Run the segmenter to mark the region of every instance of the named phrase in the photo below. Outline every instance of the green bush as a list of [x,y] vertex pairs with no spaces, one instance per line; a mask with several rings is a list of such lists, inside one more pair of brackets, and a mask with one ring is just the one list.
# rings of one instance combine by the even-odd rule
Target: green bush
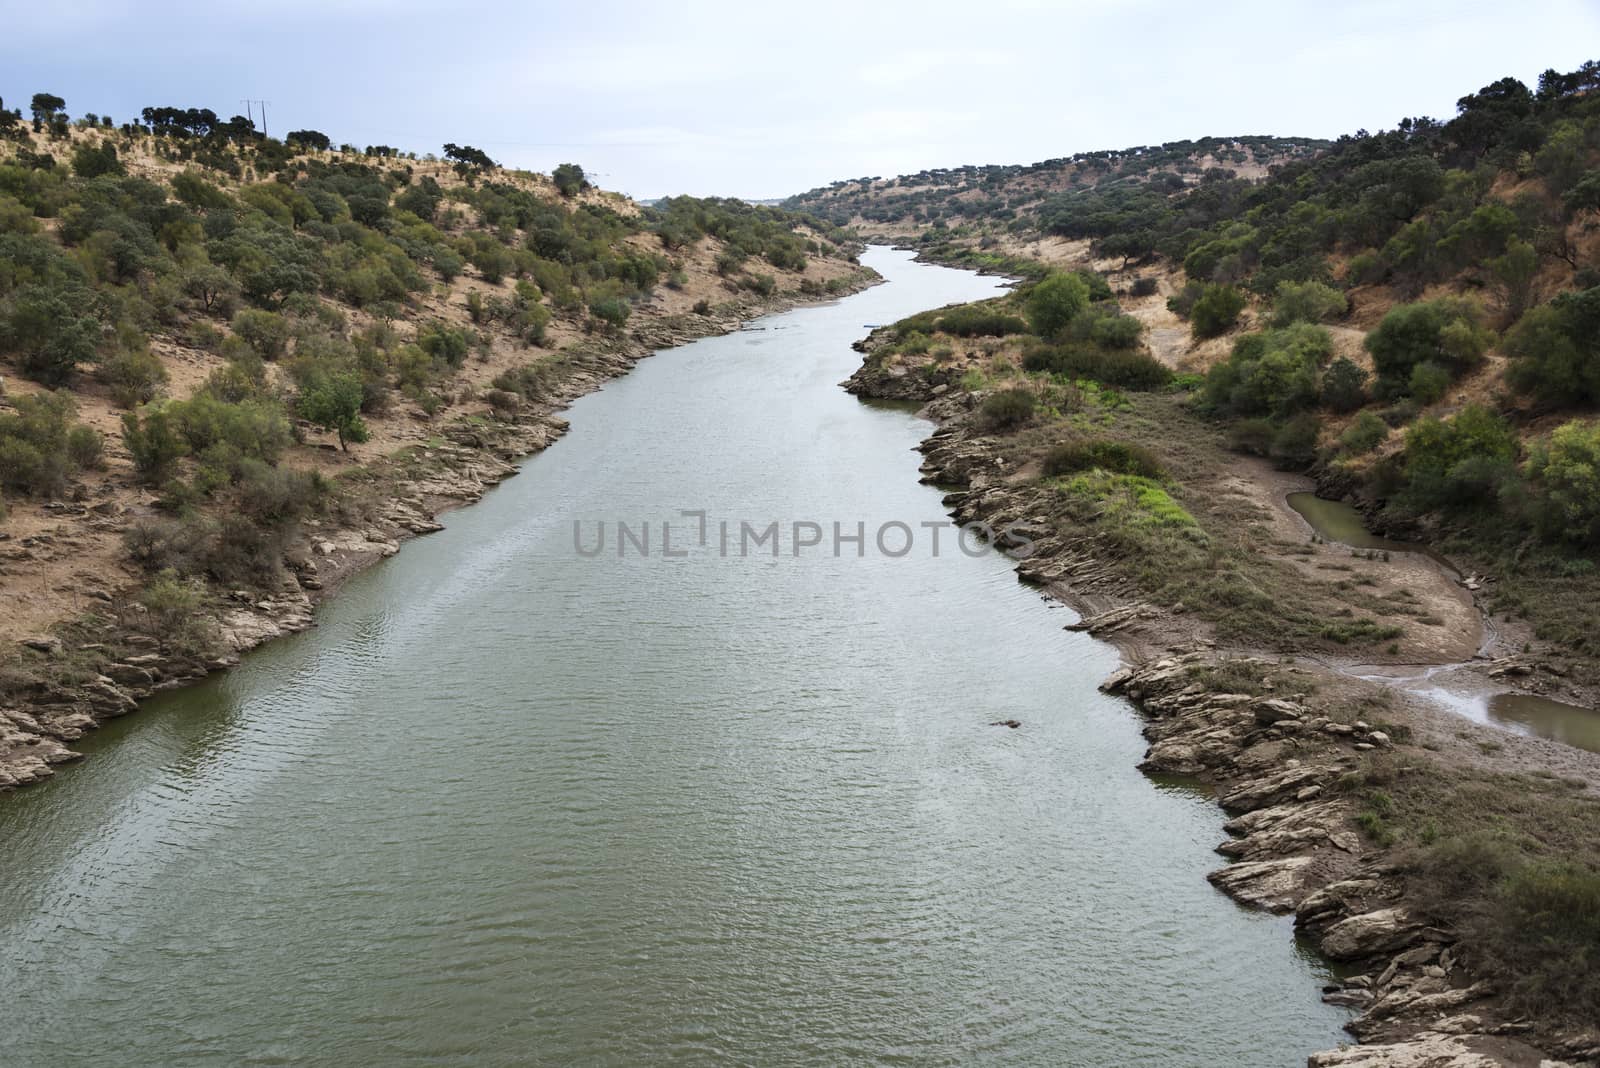
[[92,428],[82,424],[71,426],[68,432],[65,443],[65,452],[70,467],[77,470],[94,469],[102,466],[104,451],[104,444],[102,436]]
[[432,320],[418,328],[415,340],[417,347],[434,359],[440,361],[452,368],[459,368],[465,361],[472,343],[472,334],[464,328],[455,327],[442,320]]
[[1551,407],[1600,403],[1600,286],[1583,291],[1563,294],[1549,304],[1529,311],[1505,337],[1504,349],[1512,359],[1505,378],[1520,393],[1531,395]]
[[1418,403],[1425,406],[1436,403],[1444,398],[1452,382],[1452,376],[1447,369],[1431,361],[1424,361],[1413,366],[1408,382],[1407,393]]
[[1283,327],[1298,322],[1319,323],[1342,316],[1348,308],[1348,302],[1343,293],[1332,287],[1317,281],[1296,282],[1286,281],[1278,284],[1273,305],[1273,326]]
[[1289,470],[1308,466],[1316,459],[1320,425],[1316,416],[1308,411],[1294,416],[1275,431],[1267,450],[1267,454],[1278,468]]
[[1036,334],[1044,338],[1053,338],[1062,332],[1072,320],[1088,308],[1090,301],[1090,288],[1077,274],[1053,273],[1032,287],[1023,300],[1028,320]]
[[1142,350],[1114,349],[1103,348],[1091,343],[1071,341],[1056,345],[1035,343],[1024,349],[1023,366],[1027,371],[1048,372],[1072,380],[1085,379],[1132,390],[1147,391],[1163,388],[1173,378],[1170,369]]
[[65,391],[14,397],[14,413],[0,413],[0,488],[21,494],[41,496],[55,495],[65,489],[69,478],[83,468],[98,465],[100,452],[98,435],[88,427],[71,423],[76,408],[71,397]]
[[1404,394],[1409,388],[1410,375],[1418,363],[1431,362],[1445,369],[1453,376],[1477,364],[1493,340],[1493,334],[1484,326],[1481,306],[1466,298],[1444,297],[1431,301],[1397,306],[1388,312],[1377,329],[1366,336],[1365,345],[1372,356],[1375,369],[1392,394]]
[[1341,445],[1346,452],[1353,455],[1361,455],[1372,452],[1389,436],[1390,429],[1380,417],[1371,412],[1361,412],[1343,432],[1340,439]]
[[1032,420],[1036,404],[1036,396],[1026,389],[1008,389],[993,393],[984,399],[979,410],[981,422],[989,429],[995,431],[1013,430]]
[[1223,334],[1234,325],[1247,302],[1243,292],[1231,285],[1213,284],[1206,286],[1190,310],[1191,329],[1196,338],[1208,338]]
[[158,407],[146,410],[143,414],[130,412],[123,415],[123,441],[140,479],[148,485],[162,485],[175,474],[178,462],[187,452],[187,447],[167,413]]
[[1494,509],[1498,500],[1498,493],[1507,478],[1515,475],[1514,461],[1519,447],[1514,433],[1496,414],[1471,404],[1449,419],[1422,418],[1407,430],[1403,461],[1407,496],[1415,506],[1466,509]]
[[279,359],[285,354],[290,336],[289,322],[280,314],[256,309],[243,309],[236,313],[231,324],[233,332],[247,343],[261,359],[269,361]]
[[1537,485],[1541,500],[1541,525],[1549,535],[1585,546],[1600,546],[1600,421],[1571,421],[1556,429],[1547,442],[1534,448],[1527,469]]
[[0,305],[0,351],[9,350],[19,355],[19,365],[24,374],[48,386],[59,386],[68,383],[79,365],[95,360],[102,331],[98,320],[82,311],[95,303],[92,297],[81,288],[69,284],[58,286],[32,285],[23,287],[11,298],[9,310]]
[[1119,314],[1086,316],[1091,320],[1089,336],[1092,341],[1106,348],[1121,349],[1133,348],[1138,344],[1144,329],[1144,323],[1137,318]]
[[990,305],[980,303],[963,306],[940,314],[937,319],[937,329],[949,334],[961,337],[998,337],[1026,333],[1029,325],[1021,317],[1004,312]]
[[1324,328],[1306,323],[1296,323],[1290,326],[1246,335],[1238,339],[1228,360],[1214,367],[1207,376],[1204,397],[1207,407],[1231,415],[1268,415],[1283,418],[1316,405],[1322,396],[1318,367],[1333,353],[1332,338]]
[[1152,479],[1164,478],[1164,472],[1157,458],[1147,449],[1136,444],[1102,440],[1063,443],[1053,447],[1046,455],[1042,463],[1043,474],[1048,478],[1085,470],[1099,469],[1115,473],[1134,475]]
[[1357,410],[1365,404],[1367,399],[1365,385],[1368,375],[1360,366],[1344,356],[1333,361],[1322,376],[1320,399],[1322,405],[1334,411],[1343,413]]
[[621,328],[627,321],[631,313],[631,308],[628,302],[618,297],[608,297],[592,301],[589,305],[590,314],[613,328]]
[[124,408],[133,408],[153,400],[168,380],[167,372],[160,359],[146,349],[121,352],[102,363],[98,369],[98,376],[107,386],[115,403]]

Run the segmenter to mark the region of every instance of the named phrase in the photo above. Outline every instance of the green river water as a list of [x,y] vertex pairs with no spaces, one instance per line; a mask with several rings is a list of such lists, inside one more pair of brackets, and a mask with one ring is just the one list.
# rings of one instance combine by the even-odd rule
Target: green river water
[[[1144,745],[1133,709],[1095,689],[1117,662],[1112,648],[1061,628],[1072,616],[1016,582],[1008,560],[929,547],[924,523],[944,520],[939,491],[918,484],[915,444],[930,428],[909,412],[864,406],[836,386],[860,360],[849,347],[867,324],[994,292],[995,282],[876,248],[866,257],[890,283],[832,305],[770,317],[751,330],[666,351],[571,409],[572,432],[486,499],[351,583],[320,612],[316,630],[262,648],[231,673],[159,698],[83,742],[88,761],[0,804],[0,1064],[31,1065],[1290,1065],[1339,1041],[1345,1013],[1318,1000],[1326,967],[1295,945],[1288,920],[1241,910],[1206,884],[1223,817],[1207,796],[1135,772]],[[575,552],[573,519],[592,548],[596,521],[652,524],[651,555]],[[782,552],[718,553],[721,520],[784,524]],[[895,558],[869,544],[880,523],[905,522],[915,547]],[[868,552],[830,552],[833,522],[867,524]],[[791,523],[817,522],[825,544],[793,555]],[[662,519],[688,556],[659,555]],[[707,511],[706,548],[679,510]]]

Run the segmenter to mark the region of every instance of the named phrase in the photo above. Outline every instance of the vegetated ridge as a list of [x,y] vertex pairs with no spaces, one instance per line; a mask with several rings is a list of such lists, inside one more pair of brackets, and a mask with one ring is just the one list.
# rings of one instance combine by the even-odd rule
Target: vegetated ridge
[[153,107],[122,126],[93,113],[69,120],[62,97],[38,93],[27,117],[0,104],[0,603],[0,787],[35,781],[72,755],[66,744],[147,694],[233,664],[239,652],[274,634],[310,625],[310,606],[356,567],[396,551],[401,539],[437,528],[435,512],[475,497],[514,470],[509,461],[552,442],[566,426],[554,413],[656,348],[735,328],[748,317],[870,285],[852,238],[814,219],[732,200],[669,197],[648,208],[592,187],[578,165],[562,164],[550,177],[502,168],[475,147],[447,144],[440,160],[381,146],[338,146],[314,129],[268,139],[244,116],[222,121],[208,109]]

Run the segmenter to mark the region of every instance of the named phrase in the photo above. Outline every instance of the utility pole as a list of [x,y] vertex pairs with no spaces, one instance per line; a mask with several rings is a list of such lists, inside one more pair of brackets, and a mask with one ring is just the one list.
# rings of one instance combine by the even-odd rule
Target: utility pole
[[253,122],[253,113],[251,110],[251,105],[260,105],[261,117],[261,132],[263,137],[267,136],[266,119],[266,106],[270,101],[255,99],[246,99],[241,101],[246,105],[247,111],[247,118]]

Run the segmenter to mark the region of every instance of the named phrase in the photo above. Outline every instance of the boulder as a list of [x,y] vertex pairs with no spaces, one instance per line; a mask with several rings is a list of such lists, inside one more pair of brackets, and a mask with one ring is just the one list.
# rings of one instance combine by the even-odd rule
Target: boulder
[[1396,951],[1412,944],[1421,937],[1422,925],[1403,907],[1391,907],[1360,914],[1340,921],[1329,928],[1323,936],[1321,946],[1324,953],[1334,960],[1352,960]]

